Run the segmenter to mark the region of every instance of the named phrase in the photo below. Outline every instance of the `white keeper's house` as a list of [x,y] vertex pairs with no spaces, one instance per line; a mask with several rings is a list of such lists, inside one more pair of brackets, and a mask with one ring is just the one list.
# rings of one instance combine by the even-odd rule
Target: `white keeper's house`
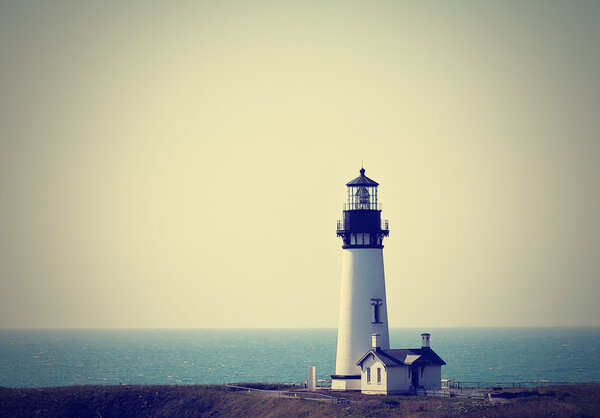
[[372,348],[356,363],[361,369],[361,392],[367,394],[404,394],[413,393],[417,388],[430,389],[441,389],[441,366],[446,364],[430,347],[430,334],[424,333],[422,337],[422,347],[417,349],[384,349],[380,347],[378,334],[372,334]]

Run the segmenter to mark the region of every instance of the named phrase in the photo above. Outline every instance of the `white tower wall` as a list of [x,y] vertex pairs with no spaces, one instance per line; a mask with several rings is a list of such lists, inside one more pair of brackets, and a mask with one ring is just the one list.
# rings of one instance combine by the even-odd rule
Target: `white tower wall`
[[[371,348],[371,334],[379,334],[380,349],[389,349],[389,338],[383,257],[382,248],[349,248],[343,250],[337,349],[335,375],[340,376],[360,375],[361,369],[355,363]],[[341,390],[360,389],[360,379],[340,379],[332,378],[332,388]],[[378,310],[376,318],[374,310]]]

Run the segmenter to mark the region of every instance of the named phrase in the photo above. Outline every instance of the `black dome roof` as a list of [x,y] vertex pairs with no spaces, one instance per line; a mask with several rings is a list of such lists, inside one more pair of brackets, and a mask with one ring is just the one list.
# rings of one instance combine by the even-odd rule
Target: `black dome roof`
[[354,179],[347,183],[345,184],[349,187],[354,186],[369,186],[374,187],[378,186],[378,183],[371,179],[365,176],[365,169],[361,168],[360,172],[360,176]]

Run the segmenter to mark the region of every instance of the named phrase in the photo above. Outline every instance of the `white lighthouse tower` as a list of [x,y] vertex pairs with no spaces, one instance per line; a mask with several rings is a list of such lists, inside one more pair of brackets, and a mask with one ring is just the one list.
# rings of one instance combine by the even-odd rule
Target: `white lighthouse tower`
[[343,241],[343,251],[337,348],[335,375],[331,375],[333,390],[361,390],[361,368],[356,364],[371,347],[371,334],[378,334],[378,341],[380,349],[389,349],[389,336],[382,246],[383,238],[389,235],[388,222],[381,222],[381,206],[378,202],[377,195],[378,183],[366,177],[364,168],[361,168],[359,177],[347,183],[348,198],[344,208],[342,221],[338,221],[337,234]]

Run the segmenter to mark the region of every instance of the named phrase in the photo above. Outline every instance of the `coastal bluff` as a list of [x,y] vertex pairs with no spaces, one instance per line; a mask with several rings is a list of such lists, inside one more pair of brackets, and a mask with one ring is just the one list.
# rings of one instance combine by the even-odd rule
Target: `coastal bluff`
[[345,402],[336,403],[311,400],[269,397],[259,392],[235,391],[224,385],[119,385],[71,386],[47,388],[12,388],[0,387],[0,416],[5,417],[160,417],[210,417],[247,416],[288,417],[311,416],[317,417],[340,416],[456,416],[489,417],[522,416],[591,417],[600,416],[600,383],[591,383],[538,388],[506,390],[494,393],[494,401],[414,396],[370,396],[357,393],[339,393]]

